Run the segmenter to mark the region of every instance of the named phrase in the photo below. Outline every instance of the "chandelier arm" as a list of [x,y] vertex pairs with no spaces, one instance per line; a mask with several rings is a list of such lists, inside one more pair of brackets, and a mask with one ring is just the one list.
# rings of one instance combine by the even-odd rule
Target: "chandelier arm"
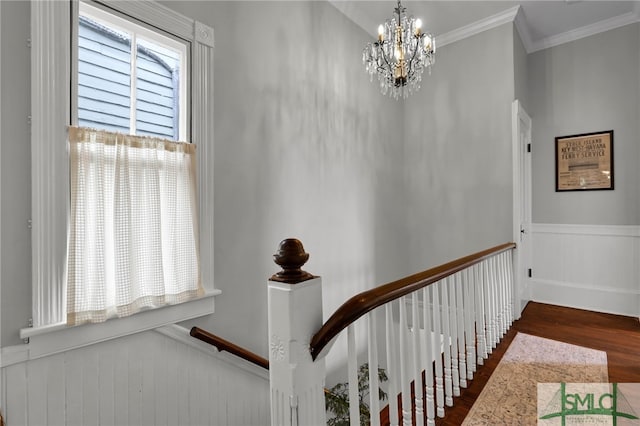
[[385,53],[383,48],[382,47],[379,49],[382,57],[385,63],[388,67],[391,67],[392,65],[389,61],[386,54]]
[[414,50],[413,54],[408,62],[409,66],[409,71],[411,71],[413,63],[417,54],[421,38],[417,37],[415,37],[416,41],[416,47]]

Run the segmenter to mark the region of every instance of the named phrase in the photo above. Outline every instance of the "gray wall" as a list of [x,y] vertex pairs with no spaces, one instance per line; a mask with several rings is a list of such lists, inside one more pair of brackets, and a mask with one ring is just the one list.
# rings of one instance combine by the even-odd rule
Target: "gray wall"
[[436,63],[430,77],[424,77],[422,90],[406,101],[406,138],[405,173],[408,191],[407,222],[410,232],[410,267],[417,270],[436,265],[485,248],[512,240],[512,228],[511,103],[514,98],[513,33],[512,24],[506,24],[496,28],[446,46],[438,50]]
[[30,113],[30,52],[25,41],[30,37],[30,29],[29,2],[1,1],[0,5],[2,9],[0,26],[1,36],[1,85],[2,99],[0,128],[2,145],[0,155],[2,210],[0,227],[2,239],[0,278],[2,294],[0,310],[2,329],[2,346],[22,343],[18,335],[19,329],[26,326],[31,314],[31,235],[26,222],[31,217],[30,166],[30,142],[28,120]]
[[[398,190],[403,160],[401,123],[402,105],[379,95],[376,84],[370,84],[361,64],[361,49],[370,37],[326,2],[197,2],[166,3],[175,10],[212,26],[215,32],[215,171],[215,283],[224,293],[216,299],[217,314],[197,323],[263,355],[267,352],[266,279],[278,269],[271,259],[281,239],[299,237],[312,257],[306,269],[325,278],[324,303],[327,315],[354,293],[408,273],[404,253],[405,232],[404,193]],[[2,245],[2,347],[20,343],[18,332],[31,316],[30,237],[26,222],[30,215],[29,96],[29,9],[28,2],[1,2],[2,12]]]
[[[215,283],[224,293],[216,299],[217,314],[194,323],[259,353],[267,354],[266,279],[278,269],[270,259],[282,238],[299,237],[312,257],[305,269],[324,278],[323,302],[326,317],[352,294],[483,248],[511,240],[511,177],[510,106],[514,96],[514,43],[511,23],[439,49],[432,75],[424,77],[422,90],[403,103],[380,95],[376,82],[370,83],[361,63],[361,49],[372,38],[326,2],[166,2],[165,5],[215,28]],[[29,134],[26,119],[29,109],[29,51],[25,46],[29,25],[29,3],[0,2],[2,8],[2,307],[2,346],[20,343],[17,332],[26,323],[31,311],[30,238],[26,223],[30,210]]]
[[[533,190],[533,222],[540,223],[615,225],[640,225],[638,184],[639,180],[639,111],[639,23],[627,26],[534,53],[529,56],[529,87],[530,101],[529,112],[533,120],[532,138]],[[555,174],[554,137],[607,130],[614,129],[614,161],[615,191],[555,192]]]
[[300,238],[311,257],[305,269],[324,278],[324,310],[327,316],[349,297],[358,292],[406,274],[404,197],[399,179],[403,158],[401,124],[402,104],[380,96],[376,85],[369,82],[361,62],[361,51],[369,37],[327,2],[184,2],[166,3],[179,12],[194,17],[213,27],[215,35],[215,284],[223,293],[216,301],[216,314],[196,323],[261,354],[267,354],[266,294],[267,278],[279,269],[271,260],[280,240],[289,237]]

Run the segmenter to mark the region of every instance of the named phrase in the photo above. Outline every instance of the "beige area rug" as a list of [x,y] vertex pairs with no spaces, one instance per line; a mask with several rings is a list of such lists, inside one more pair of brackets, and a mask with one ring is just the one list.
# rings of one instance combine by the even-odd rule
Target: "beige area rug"
[[537,383],[579,383],[608,382],[607,363],[606,352],[586,348],[518,332],[463,422],[463,426],[488,425],[537,425]]

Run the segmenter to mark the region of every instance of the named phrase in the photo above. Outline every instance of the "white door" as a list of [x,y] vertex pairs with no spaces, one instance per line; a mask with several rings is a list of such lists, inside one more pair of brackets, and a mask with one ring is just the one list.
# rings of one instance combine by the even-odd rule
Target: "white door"
[[531,272],[531,192],[531,119],[517,99],[512,104],[513,167],[513,238],[517,245],[514,258],[514,317],[519,318],[522,310],[530,298],[529,284]]

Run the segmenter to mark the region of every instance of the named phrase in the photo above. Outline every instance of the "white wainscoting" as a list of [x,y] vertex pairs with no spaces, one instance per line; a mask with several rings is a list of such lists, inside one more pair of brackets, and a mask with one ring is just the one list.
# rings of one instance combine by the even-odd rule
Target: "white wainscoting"
[[532,224],[532,277],[529,284],[531,300],[541,302],[590,310],[639,317],[640,313],[640,226],[573,225],[561,224]]
[[2,380],[4,402],[0,401],[8,425],[42,426],[47,425],[168,425],[264,425],[269,423],[270,410],[268,372],[225,353],[218,353],[214,348],[188,336],[188,330],[177,326],[167,326],[156,330],[143,332],[40,358],[28,360],[28,349],[21,361],[14,348],[12,356],[3,359]]

